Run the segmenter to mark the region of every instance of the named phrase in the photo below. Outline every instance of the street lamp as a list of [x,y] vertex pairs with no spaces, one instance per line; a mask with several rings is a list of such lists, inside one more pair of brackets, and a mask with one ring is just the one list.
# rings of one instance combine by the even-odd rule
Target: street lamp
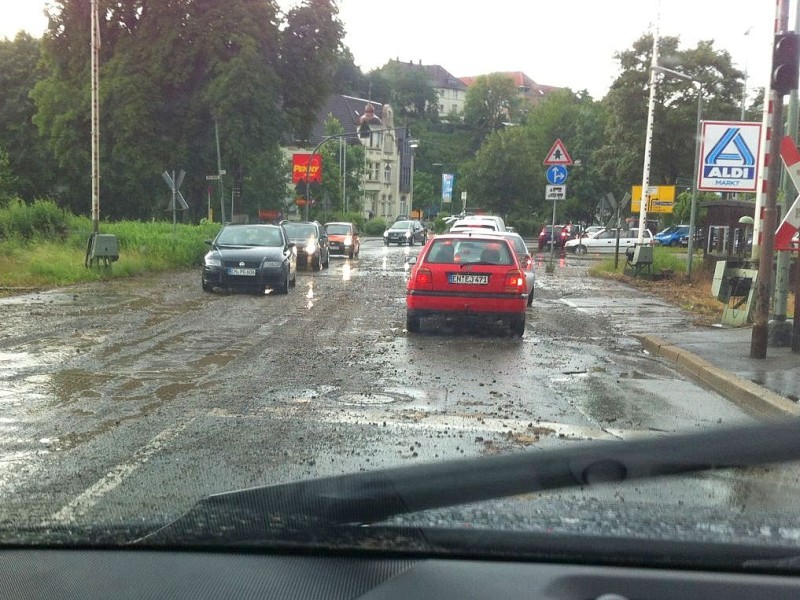
[[694,249],[694,244],[696,221],[697,187],[700,146],[702,113],[703,98],[702,91],[702,83],[698,80],[683,73],[664,67],[655,64],[652,68],[655,71],[662,72],[697,84],[698,103],[697,106],[696,129],[693,174],[688,245],[687,272],[686,271],[687,278],[691,278]]
[[[386,128],[371,129],[368,124],[362,123],[358,131],[341,133],[324,136],[311,152],[306,168],[305,177],[305,220],[309,221],[310,191],[310,169],[313,158],[324,144],[332,139],[336,139],[355,136],[362,137],[368,137],[373,133],[389,132],[407,128],[407,126]],[[413,187],[412,189],[412,198],[413,196]],[[417,146],[411,146],[412,148]]]

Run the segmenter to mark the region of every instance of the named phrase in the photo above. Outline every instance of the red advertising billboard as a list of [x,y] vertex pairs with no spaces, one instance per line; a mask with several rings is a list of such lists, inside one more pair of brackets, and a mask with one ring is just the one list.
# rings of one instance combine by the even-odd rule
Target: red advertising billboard
[[311,161],[310,171],[308,175],[308,182],[315,183],[321,183],[322,168],[321,167],[321,154],[316,154],[312,155],[307,153],[295,153],[293,156],[292,183],[306,183],[306,174],[310,157]]

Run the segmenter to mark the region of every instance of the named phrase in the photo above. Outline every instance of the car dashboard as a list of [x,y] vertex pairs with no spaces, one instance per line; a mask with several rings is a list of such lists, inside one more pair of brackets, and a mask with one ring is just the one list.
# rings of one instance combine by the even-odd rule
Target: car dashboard
[[650,600],[695,598],[732,600],[762,598],[777,600],[800,597],[800,579],[780,575],[732,573],[499,560],[478,560],[422,557],[371,557],[360,555],[265,554],[254,552],[220,552],[88,549],[4,549],[0,569],[0,598],[178,598],[369,599],[373,600],[406,599],[563,599]]

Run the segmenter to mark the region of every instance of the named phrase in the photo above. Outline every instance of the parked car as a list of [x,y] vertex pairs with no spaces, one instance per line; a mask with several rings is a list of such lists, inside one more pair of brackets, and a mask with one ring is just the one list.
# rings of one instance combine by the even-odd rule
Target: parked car
[[601,225],[593,225],[591,226],[587,226],[584,230],[581,235],[588,237],[594,237],[598,233],[606,228]]
[[323,225],[329,240],[329,250],[330,254],[347,256],[352,259],[358,257],[360,250],[360,239],[358,229],[354,223],[350,222],[330,222]]
[[427,230],[424,228],[419,220],[405,220],[395,222],[388,228],[384,232],[383,236],[385,245],[388,246],[393,243],[399,244],[407,244],[412,247],[415,243],[425,244],[427,240]]
[[517,232],[504,231],[506,232],[484,232],[504,238],[510,241],[519,261],[525,275],[526,279],[528,299],[527,300],[527,306],[531,306],[533,301],[535,285],[535,275],[533,258],[523,238]]
[[682,240],[686,239],[686,243],[688,246],[689,225],[675,225],[665,229],[654,236],[655,243],[666,246],[676,247],[682,244]]
[[298,265],[302,265],[306,268],[320,269],[329,267],[329,239],[322,225],[316,221],[311,222],[301,221],[283,221],[282,224],[286,231],[290,241],[294,241]]
[[202,290],[212,292],[215,287],[234,288],[246,288],[260,294],[270,288],[281,294],[287,293],[290,286],[294,286],[296,282],[296,257],[293,245],[282,226],[265,224],[230,224],[223,227],[214,239],[205,241],[212,249],[205,255],[201,281]]
[[412,333],[421,330],[421,319],[429,317],[446,317],[464,319],[503,320],[515,336],[524,336],[527,282],[518,258],[509,240],[478,231],[449,233],[432,238],[419,255],[408,259],[412,266],[407,285],[406,303],[407,313],[407,330]]
[[550,246],[552,240],[555,236],[556,242],[556,247],[559,247],[561,238],[560,235],[565,226],[566,225],[544,225],[538,237],[538,249],[542,250]]
[[[582,237],[570,240],[565,243],[565,249],[573,252],[577,254],[586,254],[587,252],[602,253],[614,252],[616,247],[616,229],[604,229],[593,237]],[[638,230],[634,229],[620,231],[619,248],[622,253],[628,248],[636,245],[638,238]],[[653,244],[653,237],[650,230],[645,230],[643,236],[646,243]]]

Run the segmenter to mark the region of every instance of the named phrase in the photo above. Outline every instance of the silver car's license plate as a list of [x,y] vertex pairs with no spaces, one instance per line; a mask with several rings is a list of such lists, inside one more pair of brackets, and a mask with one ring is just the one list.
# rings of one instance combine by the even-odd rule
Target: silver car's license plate
[[449,273],[449,283],[452,284],[481,285],[488,285],[489,281],[489,276],[485,274],[473,274],[453,273]]
[[228,275],[235,276],[256,276],[256,268],[231,268],[233,267],[227,269]]

